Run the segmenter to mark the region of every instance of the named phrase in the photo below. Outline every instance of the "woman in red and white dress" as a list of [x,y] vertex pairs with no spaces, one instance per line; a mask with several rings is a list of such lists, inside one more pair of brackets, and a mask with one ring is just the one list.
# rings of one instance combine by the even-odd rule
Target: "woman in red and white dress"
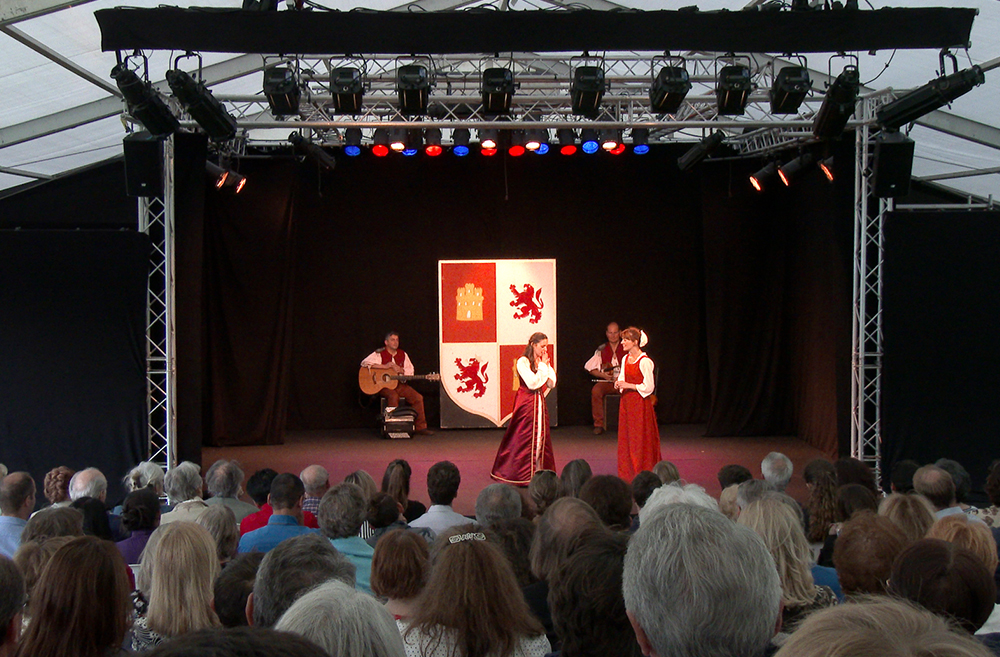
[[655,387],[653,362],[640,348],[646,344],[646,335],[634,327],[630,327],[622,332],[621,339],[626,353],[615,388],[621,392],[618,435],[618,475],[627,482],[631,482],[636,474],[644,470],[651,470],[661,459],[659,432],[655,411],[653,394]]

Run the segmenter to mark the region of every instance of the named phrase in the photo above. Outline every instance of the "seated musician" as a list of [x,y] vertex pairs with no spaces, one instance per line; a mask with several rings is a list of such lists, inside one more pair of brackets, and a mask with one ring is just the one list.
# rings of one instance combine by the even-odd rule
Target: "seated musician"
[[606,332],[607,342],[599,346],[592,357],[583,366],[598,380],[592,388],[592,412],[594,427],[594,434],[599,435],[605,432],[604,401],[605,396],[609,394],[617,394],[614,388],[614,382],[617,378],[624,355],[624,349],[620,340],[620,333],[618,323],[612,322],[607,327]]
[[[407,376],[414,376],[414,367],[405,351],[399,348],[399,333],[392,331],[385,336],[384,347],[373,352],[361,362],[361,366],[377,370],[391,370],[395,374]],[[387,400],[387,405],[391,407],[398,406],[400,397],[405,399],[415,412],[414,434],[430,435],[434,432],[428,429],[426,420],[422,395],[403,381],[399,381],[394,389],[382,388],[378,393]]]

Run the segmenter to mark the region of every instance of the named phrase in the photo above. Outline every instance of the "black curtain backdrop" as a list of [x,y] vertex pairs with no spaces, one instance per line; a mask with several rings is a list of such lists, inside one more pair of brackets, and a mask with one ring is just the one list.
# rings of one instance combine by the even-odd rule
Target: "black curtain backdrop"
[[[757,195],[746,181],[760,161],[706,163],[690,174],[678,172],[674,160],[685,148],[655,147],[648,156],[539,157],[341,158],[335,171],[321,175],[311,163],[289,159],[245,160],[239,166],[249,183],[239,197],[207,192],[204,233],[210,439],[215,445],[279,443],[283,430],[370,426],[375,419],[356,390],[359,360],[381,344],[386,330],[397,330],[419,373],[437,370],[437,263],[438,259],[557,258],[559,306],[560,423],[589,424],[589,377],[581,366],[601,341],[607,321],[639,325],[651,336],[647,350],[659,366],[658,413],[661,423],[705,422],[711,434],[744,435],[796,434],[832,454],[838,449],[839,409],[849,397],[849,380],[838,365],[850,355],[851,182],[848,175],[832,186],[813,170],[798,184]],[[436,418],[438,392],[426,386],[431,424]],[[850,170],[850,143],[840,156]]]
[[1000,240],[1000,213],[996,212],[898,212],[889,214],[885,222],[884,294],[883,453],[887,473],[896,460],[911,459],[924,464],[945,456],[963,463],[972,476],[975,488],[981,489],[989,464],[1000,455],[996,437],[1000,432],[1000,343],[996,336],[1000,305],[1000,270],[995,263]]

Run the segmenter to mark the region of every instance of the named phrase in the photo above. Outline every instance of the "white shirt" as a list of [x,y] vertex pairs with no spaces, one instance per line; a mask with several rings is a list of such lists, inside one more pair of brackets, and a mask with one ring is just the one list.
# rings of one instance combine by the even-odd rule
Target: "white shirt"
[[450,505],[431,505],[427,512],[410,523],[410,527],[425,528],[432,530],[435,534],[439,534],[455,526],[469,523],[473,520],[454,511]]
[[[418,630],[406,634],[409,623],[403,620],[397,620],[396,622],[402,636],[406,657],[449,657],[453,654],[454,640],[447,632],[440,643],[436,645],[434,650],[429,650],[430,644],[430,639]],[[513,657],[543,657],[550,652],[551,647],[547,637],[543,634],[535,637],[522,637],[514,648]]]
[[537,390],[547,385],[550,389],[556,385],[556,374],[554,368],[547,364],[540,361],[536,363],[537,372],[532,372],[530,362],[527,357],[522,356],[517,359],[517,371],[527,387],[531,390]]
[[[602,357],[602,353],[604,345],[603,345],[597,349],[592,357],[585,363],[584,368],[587,372],[594,370],[601,370],[603,364]],[[612,357],[610,363],[613,367],[618,368],[620,364],[615,351],[612,351]]]
[[[644,399],[655,391],[654,367],[653,362],[648,357],[642,358],[645,355],[641,353],[639,357],[640,358],[639,367],[643,377],[643,381],[637,385],[636,390]],[[623,365],[618,377],[618,381],[625,381],[625,369]],[[625,363],[634,363],[636,359],[634,359],[628,354],[625,355]]]
[[[378,366],[383,365],[381,352],[385,350],[375,350],[361,362],[361,367],[367,367]],[[415,371],[412,363],[409,358],[408,353],[404,352],[403,375],[406,376],[413,376]]]

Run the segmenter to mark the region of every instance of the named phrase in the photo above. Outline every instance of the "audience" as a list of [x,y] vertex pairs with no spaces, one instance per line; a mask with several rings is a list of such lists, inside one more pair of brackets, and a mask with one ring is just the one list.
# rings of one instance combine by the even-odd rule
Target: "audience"
[[867,464],[856,458],[847,457],[839,459],[834,463],[835,470],[837,475],[837,484],[838,488],[845,485],[852,484],[858,484],[863,486],[869,490],[873,496],[878,497],[881,493],[878,487],[874,470]]
[[71,500],[69,492],[69,484],[75,472],[66,466],[58,466],[48,472],[45,476],[43,483],[43,493],[50,506],[67,506]]
[[260,551],[234,556],[221,571],[213,584],[214,607],[223,627],[238,627],[248,625],[247,610],[247,601],[253,589],[257,573],[264,556]]
[[882,500],[878,507],[878,514],[886,517],[893,521],[905,534],[908,542],[913,542],[924,538],[935,521],[934,509],[924,497],[918,494],[909,494],[893,493]]
[[419,596],[426,584],[429,573],[429,549],[426,541],[415,533],[398,529],[390,532],[376,545],[372,559],[371,572],[371,591],[377,596],[386,600],[385,608],[397,620],[410,618],[419,602]]
[[659,507],[680,503],[698,506],[715,511],[719,510],[717,501],[707,494],[704,488],[695,484],[689,484],[681,485],[678,481],[660,487],[653,491],[640,513],[640,524]]
[[580,490],[579,498],[591,506],[597,513],[607,528],[614,531],[625,531],[630,528],[632,521],[630,513],[633,505],[633,500],[631,490],[628,484],[620,478],[614,475],[597,475],[588,480]]
[[539,470],[532,477],[528,486],[528,501],[530,502],[533,519],[537,520],[555,500],[562,496],[558,475],[553,470]]
[[[733,484],[724,489],[720,494],[718,502],[720,511],[731,520],[735,521],[739,518],[738,494],[739,484]],[[639,525],[637,517],[635,526],[638,527]]]
[[723,490],[733,485],[737,485],[753,478],[752,474],[749,469],[744,466],[737,464],[729,464],[724,466],[718,471],[717,476],[720,485],[720,489]]
[[811,543],[823,543],[830,533],[830,529],[837,519],[836,493],[837,489],[837,474],[833,463],[825,459],[815,459],[807,464],[803,471],[803,475],[809,495],[806,505],[809,520],[807,537]]
[[[125,476],[122,481],[127,492],[131,492],[148,487],[152,489],[158,498],[164,496],[164,471],[162,466],[145,460],[133,468]],[[160,505],[161,515],[170,511],[172,506],[164,503]],[[116,514],[120,514],[122,506],[118,505],[112,512]]]
[[891,491],[895,493],[908,493],[913,491],[913,477],[919,467],[918,462],[908,459],[895,462],[891,468],[890,479],[890,483]]
[[468,523],[469,519],[454,511],[451,505],[457,496],[461,478],[459,470],[455,464],[449,461],[442,461],[435,464],[428,470],[427,479],[427,487],[431,505],[427,512],[409,523],[411,527],[430,529],[435,534],[441,533],[454,526]]
[[561,496],[574,497],[578,497],[580,489],[592,475],[592,471],[588,462],[583,459],[575,459],[566,464],[563,469],[560,476],[561,492]]
[[958,462],[954,460],[945,458],[940,458],[933,464],[950,474],[955,486],[955,496],[957,504],[966,514],[976,510],[975,508],[970,506],[968,499],[971,493],[972,484],[971,477],[966,469]]
[[328,471],[322,466],[313,464],[308,466],[298,475],[305,488],[305,498],[303,502],[303,510],[314,514],[318,513],[320,502],[323,496],[330,487]]
[[762,480],[752,479],[739,484],[737,491],[737,505],[740,512],[750,503],[759,499],[765,494],[774,490],[770,484]]
[[857,514],[844,524],[834,549],[832,558],[843,592],[848,597],[859,594],[884,594],[894,560],[908,544],[904,532],[887,518],[865,510]]
[[476,520],[480,527],[487,528],[496,521],[521,517],[522,498],[516,489],[508,484],[494,483],[484,488],[477,497],[475,507]]
[[793,472],[793,465],[790,459],[786,456],[778,452],[770,452],[764,458],[761,463],[761,470],[763,478],[767,482],[778,492],[783,492],[791,479]]
[[167,473],[164,480],[165,491],[173,507],[171,511],[162,515],[160,521],[162,525],[178,521],[193,521],[208,508],[201,496],[203,482],[198,465],[191,462],[185,461],[170,469]]
[[0,482],[0,555],[11,559],[21,544],[21,536],[29,518],[34,510],[36,490],[34,481],[27,472],[14,472],[5,476]]
[[244,534],[240,539],[238,549],[240,553],[254,551],[267,552],[288,538],[305,534],[318,533],[318,529],[302,526],[303,516],[302,503],[304,495],[304,486],[297,476],[284,472],[273,479],[267,499],[267,503],[270,511],[266,525]]
[[[352,483],[360,487],[369,501],[373,501],[376,494],[380,492],[378,486],[372,476],[364,470],[357,470],[347,475],[344,480],[344,483]],[[371,538],[374,530],[366,518],[358,535],[367,540]]]
[[[73,539],[83,535],[81,531],[80,535],[47,538],[44,542],[29,541],[23,542],[14,557],[14,561],[21,573],[24,583],[25,599],[30,602],[34,588],[45,567],[57,551]],[[26,614],[25,620],[29,619]]]
[[974,515],[984,522],[988,527],[1000,529],[1000,460],[994,460],[989,469],[984,488],[991,505],[987,508],[980,508],[975,511]]
[[658,476],[663,484],[669,484],[680,480],[680,475],[677,466],[671,462],[666,460],[663,460],[655,464],[652,471]]
[[239,499],[243,491],[244,474],[239,464],[234,460],[221,459],[212,464],[206,474],[205,485],[207,491],[211,497],[205,501],[208,506],[224,505],[232,511],[238,522],[247,516],[257,512],[257,507]]
[[69,485],[69,495],[71,500],[75,501],[82,498],[87,497],[95,498],[103,503],[106,502],[107,488],[107,482],[106,478],[101,471],[96,468],[89,467],[81,471],[77,472],[71,477]]
[[356,587],[367,593],[371,593],[370,583],[373,549],[358,533],[368,511],[368,503],[360,487],[349,483],[341,483],[329,489],[321,501],[318,516],[321,531],[330,540],[331,544],[356,567]]
[[129,537],[115,543],[127,564],[138,564],[151,534],[159,526],[161,517],[159,500],[152,488],[142,488],[129,493],[122,504],[121,522],[124,529],[130,533]]
[[534,522],[522,517],[495,521],[486,532],[489,539],[499,546],[508,560],[513,570],[519,586],[523,589],[537,581],[531,571],[530,550],[534,538],[536,526]]
[[0,555],[0,657],[9,657],[14,654],[21,633],[23,605],[26,598],[25,584],[18,567],[12,560]]
[[237,555],[240,538],[235,516],[230,508],[224,505],[214,505],[198,516],[195,522],[205,528],[214,540],[220,566],[225,567],[227,563]]
[[404,508],[403,515],[407,522],[411,522],[426,513],[427,509],[425,505],[417,501],[409,499],[412,470],[408,462],[403,459],[396,459],[388,464],[382,480],[381,492],[387,493],[395,499]]
[[27,522],[21,535],[22,546],[28,542],[35,542],[40,544],[51,538],[69,536],[84,536],[84,516],[80,510],[68,507],[49,507],[33,514]]

